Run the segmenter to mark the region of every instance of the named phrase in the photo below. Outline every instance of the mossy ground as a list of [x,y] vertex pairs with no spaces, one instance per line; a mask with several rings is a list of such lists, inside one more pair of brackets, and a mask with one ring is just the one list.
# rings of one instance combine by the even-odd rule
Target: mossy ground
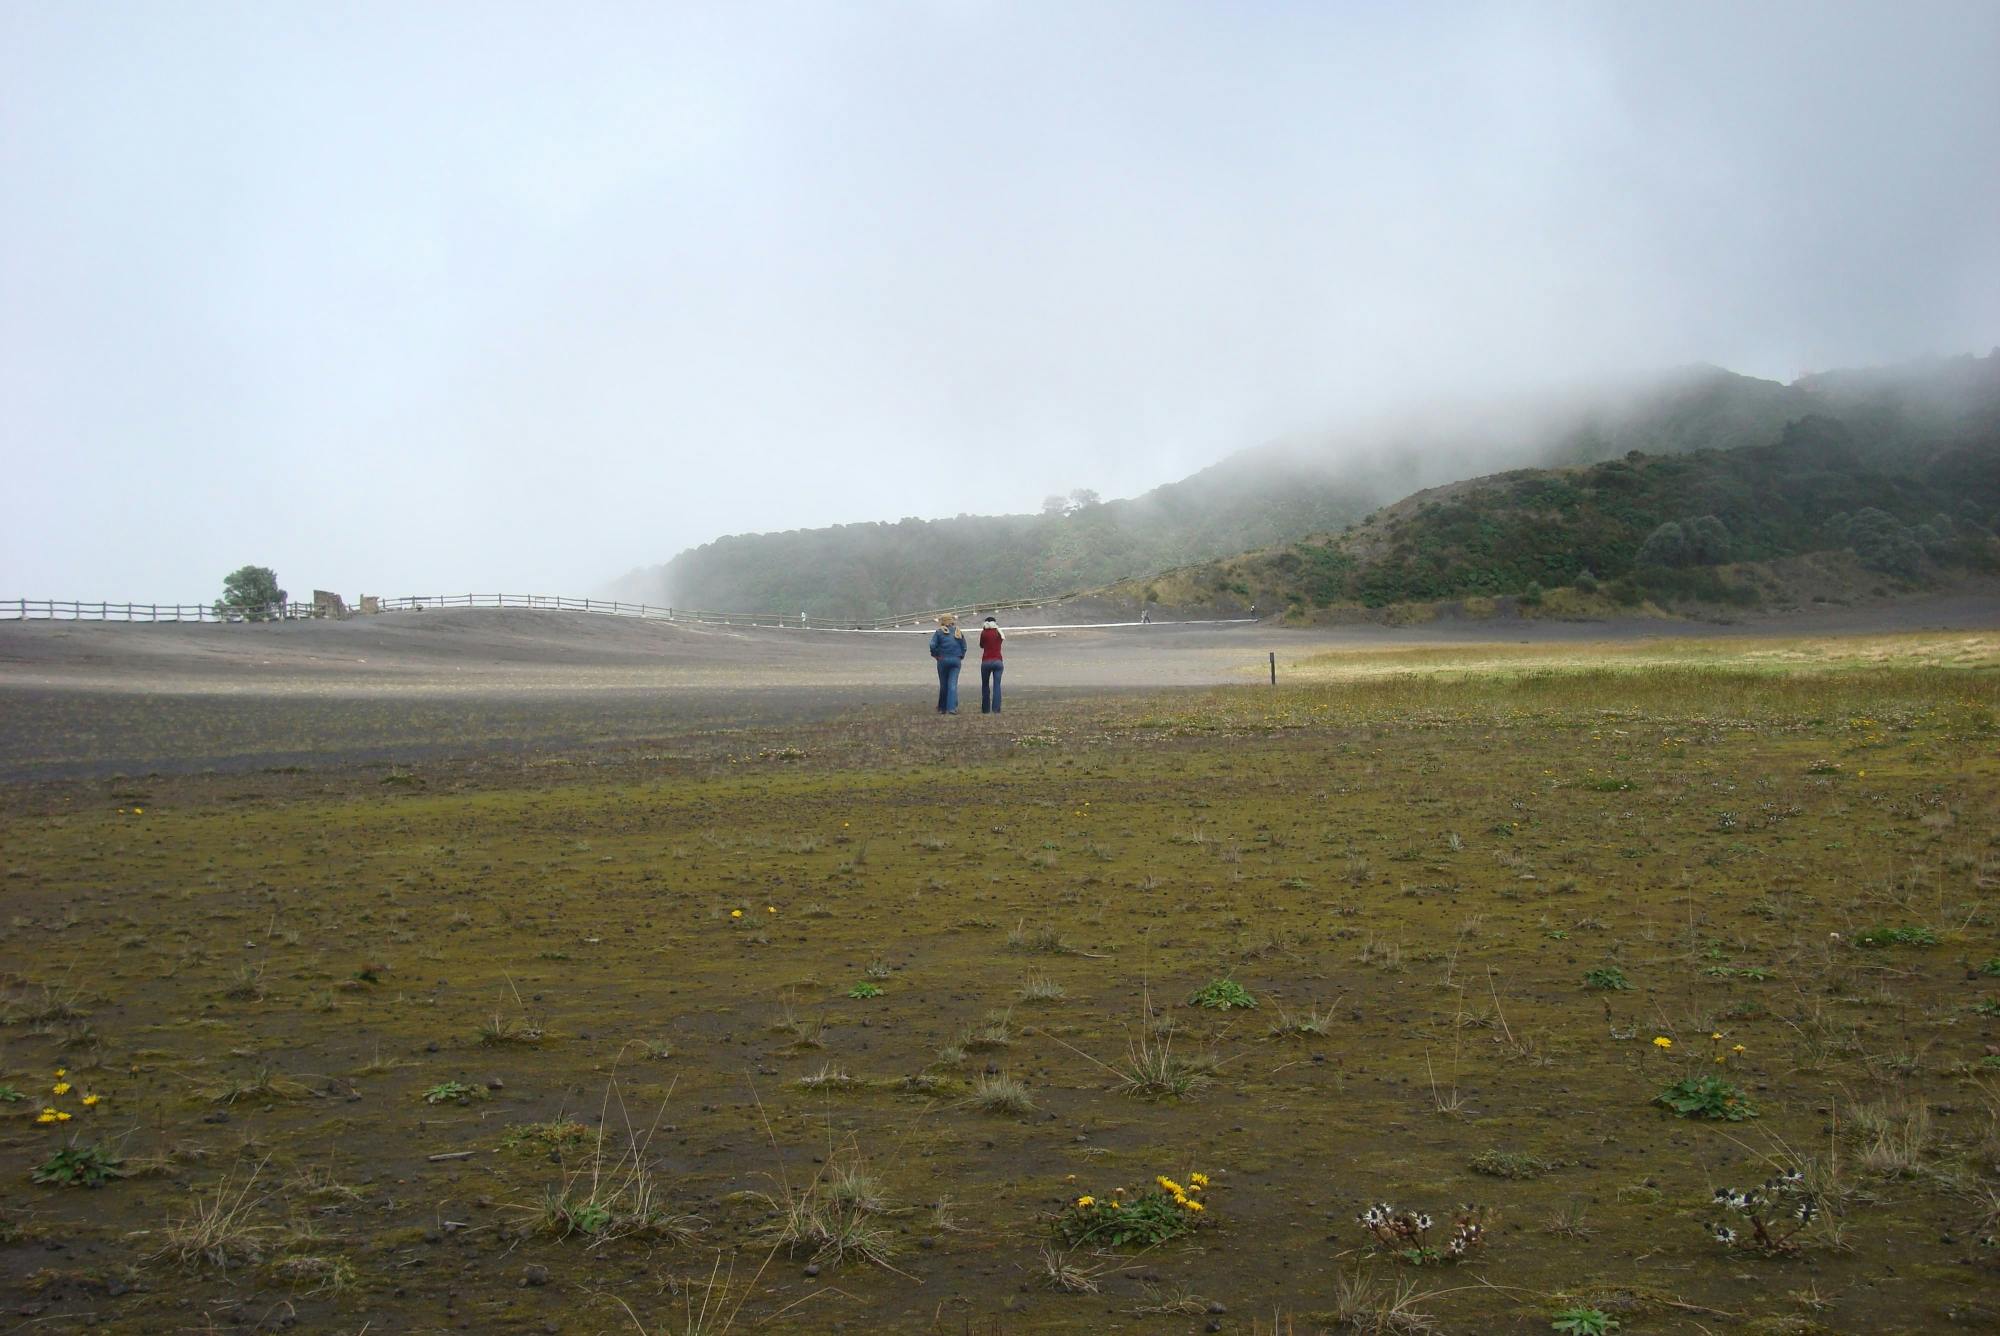
[[[1527,662],[1477,649],[1294,685],[1021,704],[997,720],[859,711],[831,721],[483,761],[8,787],[0,820],[6,1010],[0,1077],[27,1097],[0,1107],[0,1283],[20,1318],[121,1331],[248,1329],[290,1318],[309,1331],[684,1331],[721,1306],[743,1331],[1314,1331],[1335,1322],[1342,1284],[1418,1282],[1443,1330],[1544,1331],[1553,1308],[1592,1301],[1639,1330],[1928,1331],[2000,1321],[1993,1241],[2000,1161],[1998,956],[2000,678],[1991,655],[1939,659],[1916,637],[1899,653],[1872,642],[1801,662],[1742,646],[1688,662],[1611,663],[1571,645]],[[1092,1293],[1048,1288],[1049,1218],[1069,1200],[1199,1168],[1214,1177],[1202,1229],[1148,1253],[1067,1259]],[[1747,1186],[1796,1156],[1838,1181],[1837,1205],[1793,1259],[1725,1252],[1705,1233],[1715,1185]],[[1469,1201],[1496,1213],[1489,1243],[1465,1266],[1420,1270],[1368,1254],[1355,1214],[1376,1199],[1444,1214]],[[828,1173],[845,1174],[887,1264],[772,1253],[767,1227]],[[172,1226],[224,1184],[249,1187],[230,1265],[165,1257]],[[1732,1125],[1679,1122],[1649,1103],[1676,1076],[1724,1070],[1762,1114]],[[1121,1093],[1116,1069],[1170,1017],[1173,1051],[1209,1079],[1183,1099]],[[94,1190],[35,1187],[28,1172],[71,1136],[120,1146],[133,1176]],[[539,1232],[548,1193],[586,1201],[656,1229]],[[996,1114],[967,1099],[980,1076],[1018,1079],[1034,1111]],[[1225,975],[1255,994],[1256,1010],[1186,1007],[1195,988]],[[1855,946],[1869,927],[1926,928],[1936,945]],[[1589,990],[1584,972],[1612,964],[1632,988]],[[475,1093],[432,1105],[422,1095],[450,1081]],[[657,1198],[631,1211],[634,1163]]]

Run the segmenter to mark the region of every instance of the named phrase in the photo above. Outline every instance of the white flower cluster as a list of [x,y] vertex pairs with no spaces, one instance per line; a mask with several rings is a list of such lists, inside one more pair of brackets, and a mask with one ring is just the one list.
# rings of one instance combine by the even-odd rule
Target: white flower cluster
[[1709,1225],[1712,1237],[1725,1247],[1747,1242],[1768,1252],[1795,1252],[1794,1236],[1817,1217],[1819,1206],[1816,1196],[1805,1188],[1804,1173],[1792,1168],[1773,1175],[1762,1184],[1746,1192],[1719,1186],[1712,1195],[1714,1204],[1746,1216],[1752,1229],[1748,1237],[1720,1222]]

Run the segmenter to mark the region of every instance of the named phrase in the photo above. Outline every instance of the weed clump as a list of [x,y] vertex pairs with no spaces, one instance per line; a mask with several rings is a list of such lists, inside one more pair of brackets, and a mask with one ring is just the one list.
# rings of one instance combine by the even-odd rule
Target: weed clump
[[1548,1162],[1524,1153],[1488,1149],[1473,1157],[1468,1166],[1473,1172],[1492,1177],[1511,1180],[1525,1180],[1538,1178],[1554,1167]]
[[1486,1233],[1486,1221],[1480,1208],[1465,1205],[1447,1224],[1441,1245],[1432,1240],[1438,1224],[1428,1212],[1400,1210],[1386,1202],[1379,1202],[1369,1208],[1356,1218],[1378,1246],[1413,1266],[1463,1261],[1483,1245]]
[[1711,1236],[1725,1247],[1749,1247],[1775,1256],[1797,1252],[1796,1236],[1816,1218],[1819,1208],[1817,1196],[1806,1187],[1804,1173],[1788,1168],[1746,1193],[1723,1187],[1716,1188],[1712,1202],[1745,1218],[1751,1230],[1747,1235],[1723,1222],[1709,1225]]
[[1255,1009],[1259,1005],[1250,992],[1234,980],[1225,977],[1212,980],[1195,991],[1188,999],[1188,1005],[1214,1010]]
[[1659,1093],[1652,1102],[1667,1109],[1679,1117],[1735,1122],[1757,1117],[1758,1113],[1737,1086],[1717,1076],[1705,1075],[1697,1077],[1685,1077],[1671,1084]]
[[1069,1246],[1117,1247],[1132,1246],[1150,1247],[1193,1231],[1201,1224],[1206,1208],[1200,1198],[1211,1184],[1206,1173],[1190,1172],[1185,1186],[1164,1175],[1156,1177],[1153,1186],[1129,1198],[1120,1187],[1108,1199],[1086,1194],[1071,1201],[1055,1216],[1054,1231]]
[[48,1185],[97,1188],[126,1175],[123,1159],[100,1144],[81,1144],[73,1142],[55,1153],[31,1172],[32,1182]]

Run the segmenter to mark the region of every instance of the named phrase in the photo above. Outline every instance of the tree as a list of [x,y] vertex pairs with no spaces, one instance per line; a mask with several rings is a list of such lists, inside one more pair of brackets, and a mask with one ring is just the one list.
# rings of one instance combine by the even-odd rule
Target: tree
[[1101,504],[1099,493],[1092,489],[1080,488],[1069,493],[1068,504],[1069,511],[1074,512]]
[[230,608],[242,609],[255,621],[271,615],[272,608],[285,602],[287,592],[278,585],[275,573],[271,568],[246,564],[226,576],[222,597],[215,602],[215,611],[220,612]]
[[1685,527],[1689,564],[1698,565],[1720,564],[1728,560],[1733,544],[1733,539],[1724,523],[1714,515],[1703,515],[1688,522]]
[[1061,515],[1067,510],[1068,504],[1063,496],[1056,494],[1052,494],[1044,498],[1041,508],[1043,514],[1052,515]]
[[1640,548],[1635,559],[1637,565],[1675,567],[1685,564],[1687,559],[1687,541],[1682,525],[1673,521],[1668,521],[1658,526],[1646,539]]

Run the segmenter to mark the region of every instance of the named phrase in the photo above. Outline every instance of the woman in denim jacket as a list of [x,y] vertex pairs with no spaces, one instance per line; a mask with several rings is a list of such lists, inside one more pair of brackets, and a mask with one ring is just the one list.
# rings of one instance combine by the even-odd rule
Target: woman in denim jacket
[[939,680],[938,709],[939,714],[956,714],[958,710],[957,688],[959,675],[966,652],[966,639],[958,628],[954,615],[947,613],[937,617],[938,628],[930,639],[930,655],[936,662]]

